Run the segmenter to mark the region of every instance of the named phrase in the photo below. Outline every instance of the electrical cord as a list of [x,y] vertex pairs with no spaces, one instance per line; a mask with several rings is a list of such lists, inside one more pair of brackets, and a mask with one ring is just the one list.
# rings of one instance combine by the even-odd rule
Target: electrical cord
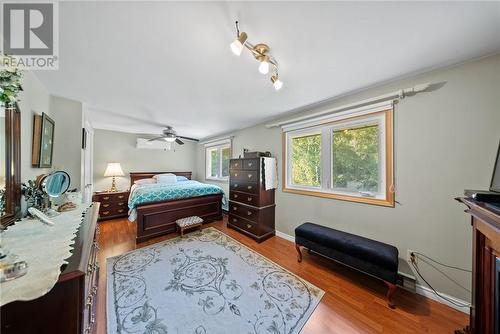
[[418,276],[422,279],[433,292],[435,295],[444,300],[458,307],[469,307],[472,305],[470,304],[463,304],[455,301],[442,295],[433,288],[421,274],[418,268],[412,260],[411,263],[411,264],[413,267]]
[[464,269],[459,267],[448,265],[445,264],[435,260],[424,254],[417,252],[414,251],[411,253],[418,257],[420,256],[429,260],[442,266],[453,269],[460,270],[460,271],[472,273],[472,271],[467,269]]
[[451,277],[445,272],[436,266],[436,265],[429,261],[424,258],[421,258],[420,261],[421,261],[429,266],[434,269],[452,282],[469,293],[472,293],[470,289],[462,285],[453,278]]

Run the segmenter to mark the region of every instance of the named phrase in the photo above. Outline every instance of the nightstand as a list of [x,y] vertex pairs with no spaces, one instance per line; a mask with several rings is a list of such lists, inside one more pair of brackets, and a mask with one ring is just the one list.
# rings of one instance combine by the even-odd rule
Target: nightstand
[[128,200],[130,192],[128,191],[120,191],[116,192],[104,192],[94,193],[93,200],[95,202],[100,202],[99,220],[114,219],[112,218],[126,217],[128,214]]

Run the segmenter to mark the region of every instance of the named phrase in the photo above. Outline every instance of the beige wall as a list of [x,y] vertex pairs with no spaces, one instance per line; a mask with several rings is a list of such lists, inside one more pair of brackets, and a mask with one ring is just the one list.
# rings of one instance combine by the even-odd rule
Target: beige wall
[[81,189],[82,160],[81,137],[83,120],[82,111],[82,106],[81,102],[55,96],[51,96],[50,103],[52,114],[56,124],[55,130],[54,141],[53,170],[64,170],[70,175],[71,181],[70,189],[75,188]]
[[[395,106],[395,164],[396,200],[400,203],[394,208],[389,208],[287,193],[278,190],[276,196],[276,226],[277,230],[293,236],[295,227],[304,222],[309,221],[396,245],[402,258],[406,258],[407,249],[419,251],[445,263],[471,269],[471,230],[469,218],[463,211],[464,207],[455,201],[454,197],[462,195],[464,189],[488,189],[500,135],[500,55],[491,57],[444,69],[434,71],[391,83],[340,99],[327,105],[337,106],[426,82],[445,83],[438,91],[420,94],[403,100]],[[237,156],[243,148],[261,151],[269,151],[278,157],[279,170],[281,171],[281,130],[277,128],[268,129],[261,125],[234,132],[233,157]],[[464,300],[470,300],[469,294],[421,262],[423,274],[437,290]],[[444,270],[447,274],[464,286],[471,286],[470,274],[456,271]],[[204,181],[204,148],[199,144],[197,158],[199,179]],[[227,183],[222,185],[227,189]]]
[[[22,83],[23,90],[19,96],[19,106],[21,113],[21,178],[22,182],[35,179],[39,175],[48,173],[54,170],[65,170],[71,175],[71,187],[80,188],[81,152],[81,138],[82,116],[81,103],[67,99],[51,96],[43,85],[33,73],[29,71],[24,71]],[[33,125],[33,114],[40,114],[45,113],[55,121],[53,161],[52,168],[33,168],[31,164]],[[23,209],[26,203],[22,203]]]
[[139,136],[133,134],[104,130],[98,130],[96,129],[94,133],[94,190],[105,190],[110,188],[111,182],[111,178],[103,177],[104,172],[108,162],[120,162],[122,168],[126,176],[117,178],[118,188],[123,189],[129,188],[130,182],[128,175],[129,172],[152,171],[192,171],[194,179],[196,176],[196,153],[197,145],[191,142],[185,141],[184,145],[175,145],[175,151],[169,151],[142,149],[136,149],[136,140]]
[[[52,169],[44,168],[35,168],[31,167],[32,142],[33,122],[33,115],[38,114],[40,115],[44,112],[52,118],[53,117],[50,106],[50,95],[44,86],[32,72],[27,71],[23,73],[22,86],[23,90],[19,95],[19,107],[21,111],[21,177],[23,182],[32,179],[41,174],[47,173]],[[57,121],[55,130],[57,134],[58,126]]]

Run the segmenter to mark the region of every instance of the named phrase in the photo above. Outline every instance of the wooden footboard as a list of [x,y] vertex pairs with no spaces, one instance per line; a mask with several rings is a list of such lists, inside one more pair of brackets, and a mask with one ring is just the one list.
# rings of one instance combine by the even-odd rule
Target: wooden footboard
[[136,208],[137,212],[137,231],[136,242],[138,243],[157,236],[175,232],[176,229],[175,222],[178,219],[190,216],[199,216],[206,222],[222,219],[222,193],[216,195],[212,195],[160,202],[140,205]]

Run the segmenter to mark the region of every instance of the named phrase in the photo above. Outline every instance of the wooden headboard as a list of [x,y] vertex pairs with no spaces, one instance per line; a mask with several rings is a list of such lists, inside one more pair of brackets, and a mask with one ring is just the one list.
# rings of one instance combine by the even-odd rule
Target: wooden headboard
[[147,178],[151,178],[155,175],[160,174],[170,173],[174,174],[178,176],[183,176],[187,178],[187,179],[191,179],[192,173],[193,172],[132,172],[130,173],[131,185],[133,185],[136,180],[144,179]]

